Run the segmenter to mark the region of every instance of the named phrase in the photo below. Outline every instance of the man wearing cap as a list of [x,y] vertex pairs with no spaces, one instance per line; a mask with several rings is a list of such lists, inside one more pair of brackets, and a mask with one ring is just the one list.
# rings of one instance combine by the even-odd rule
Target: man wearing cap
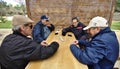
[[[83,28],[83,30],[87,30],[87,32],[91,35],[92,39],[89,41],[88,42],[84,40],[76,40],[71,44],[70,49],[72,53],[76,58],[79,62],[86,64],[87,64],[89,69],[113,69],[115,63],[118,57],[119,51],[119,46],[117,38],[114,32],[110,30],[110,27],[108,27],[108,23],[106,19],[102,17],[96,16],[98,17],[95,17],[92,19],[87,27]],[[79,45],[84,45],[85,47],[85,49],[81,49],[78,47],[76,46]]]
[[32,34],[33,38],[33,40],[34,40],[38,43],[43,45],[47,45],[44,43],[47,41],[45,41],[49,35],[54,29],[54,25],[50,24],[48,17],[46,15],[42,15],[40,19],[42,19],[34,26]]
[[25,69],[25,68],[29,61],[33,60],[37,60],[42,59],[40,60],[46,59],[53,55],[57,50],[59,46],[60,45],[56,42],[52,42],[50,45],[46,46],[42,46],[34,41],[30,38],[26,37],[29,36],[31,36],[32,29],[32,25],[33,21],[27,17],[20,15],[15,15],[13,18],[12,22],[13,28],[12,27],[13,33],[7,36],[6,36],[1,45],[0,50],[0,61],[1,69]]

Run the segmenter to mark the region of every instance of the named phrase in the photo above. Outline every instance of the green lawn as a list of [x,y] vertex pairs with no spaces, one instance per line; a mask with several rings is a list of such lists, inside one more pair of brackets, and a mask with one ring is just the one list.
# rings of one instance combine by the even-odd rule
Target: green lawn
[[[112,30],[120,30],[120,21],[113,21],[111,27]],[[6,23],[0,23],[0,28],[12,28],[11,21],[6,21]]]
[[5,23],[1,23],[0,21],[0,28],[12,28],[12,26],[11,21],[6,21]]
[[120,21],[113,21],[111,27],[111,29],[116,30],[120,30]]

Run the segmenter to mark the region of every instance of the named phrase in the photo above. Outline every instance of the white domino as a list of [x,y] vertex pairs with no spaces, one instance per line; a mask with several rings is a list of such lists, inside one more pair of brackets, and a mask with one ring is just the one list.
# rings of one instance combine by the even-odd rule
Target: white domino
[[61,41],[64,41],[62,37],[61,36],[59,37]]

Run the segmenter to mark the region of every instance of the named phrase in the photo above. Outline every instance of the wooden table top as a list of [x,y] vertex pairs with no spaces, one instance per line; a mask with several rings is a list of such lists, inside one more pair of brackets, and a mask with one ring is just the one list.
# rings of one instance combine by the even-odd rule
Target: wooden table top
[[57,35],[55,35],[55,31],[53,31],[49,36],[47,40],[48,43],[52,43],[50,42],[57,40],[58,41],[60,46],[59,47],[59,48],[55,54],[51,57],[47,59],[43,60],[32,61],[27,65],[26,69],[88,69],[87,65],[85,65],[79,62],[78,61],[72,54],[69,47],[70,47],[70,45],[73,41],[74,39],[75,41],[75,38],[73,34],[71,33],[67,33],[66,36],[62,36],[61,34],[61,30],[60,32],[59,30]]

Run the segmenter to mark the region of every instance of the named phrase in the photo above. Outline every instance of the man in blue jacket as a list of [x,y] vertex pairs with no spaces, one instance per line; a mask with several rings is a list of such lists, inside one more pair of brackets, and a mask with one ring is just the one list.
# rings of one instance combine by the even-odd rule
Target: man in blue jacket
[[[72,53],[76,58],[79,62],[86,64],[87,64],[89,69],[113,69],[115,63],[118,58],[119,52],[119,44],[116,36],[114,32],[110,30],[109,26],[108,28],[108,23],[106,19],[102,17],[96,16],[98,17],[95,17],[92,19],[87,27],[83,28],[83,30],[87,30],[87,32],[91,35],[92,39],[90,41],[80,40],[76,40],[71,44],[70,49]],[[85,47],[85,49],[80,49],[77,45],[77,43],[80,47],[80,45],[84,45]]]
[[46,41],[45,41],[49,35],[54,29],[54,25],[50,23],[48,17],[46,15],[42,15],[40,18],[40,21],[34,26],[32,34],[33,38],[33,40],[34,40],[38,43],[42,45],[46,45]]

